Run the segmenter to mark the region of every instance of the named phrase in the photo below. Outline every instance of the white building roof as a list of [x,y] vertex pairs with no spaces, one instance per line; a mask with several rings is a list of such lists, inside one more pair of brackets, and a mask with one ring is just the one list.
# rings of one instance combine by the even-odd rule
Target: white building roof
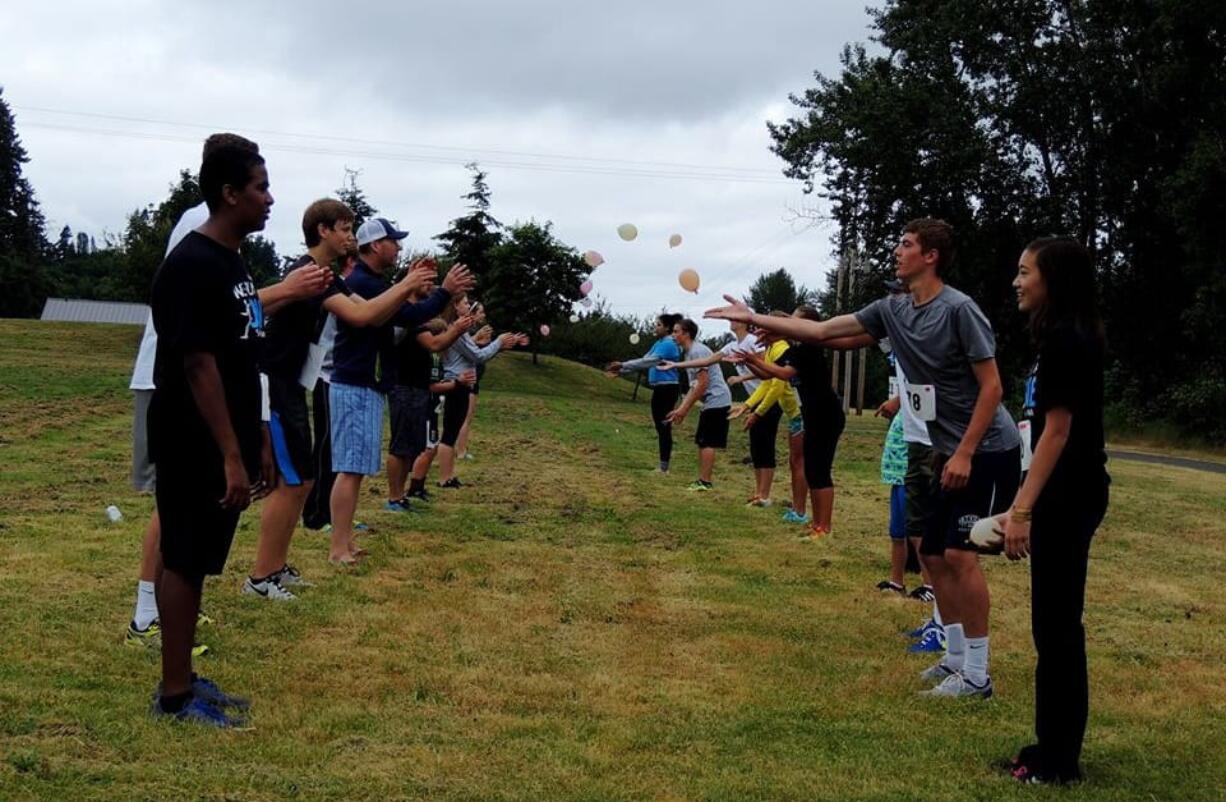
[[149,305],[139,303],[53,298],[48,297],[40,319],[44,321],[53,321],[144,325],[149,313]]

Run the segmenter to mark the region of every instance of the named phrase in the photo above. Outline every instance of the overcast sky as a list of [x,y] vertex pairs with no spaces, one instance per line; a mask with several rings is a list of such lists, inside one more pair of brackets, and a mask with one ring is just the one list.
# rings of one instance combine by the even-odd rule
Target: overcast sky
[[[694,314],[728,291],[740,293],[762,271],[785,265],[805,285],[819,285],[830,266],[830,229],[789,223],[789,210],[818,203],[781,174],[782,162],[770,153],[765,120],[783,121],[791,112],[787,94],[812,86],[814,69],[834,75],[843,44],[869,38],[864,0],[724,4],[691,0],[605,3],[519,2],[377,3],[357,6],[317,2],[99,2],[19,3],[0,16],[0,79],[31,161],[26,167],[54,236],[64,224],[95,235],[122,230],[127,212],[163,198],[181,168],[198,169],[200,142],[213,130],[234,130],[258,141],[268,161],[276,204],[266,233],[284,255],[301,249],[300,214],[308,202],[336,190],[347,167],[361,171],[360,183],[375,206],[412,232],[408,247],[421,250],[465,208],[459,196],[469,189],[463,162],[478,159],[490,173],[494,215],[502,221],[551,220],[560,239],[582,250],[597,249],[608,261],[593,276],[596,292],[619,311],[649,316],[663,307]],[[698,269],[704,284],[698,296],[683,293],[675,277],[684,266]],[[638,225],[639,240],[622,243],[615,230],[624,221]],[[675,232],[685,239],[672,251],[666,241]]]

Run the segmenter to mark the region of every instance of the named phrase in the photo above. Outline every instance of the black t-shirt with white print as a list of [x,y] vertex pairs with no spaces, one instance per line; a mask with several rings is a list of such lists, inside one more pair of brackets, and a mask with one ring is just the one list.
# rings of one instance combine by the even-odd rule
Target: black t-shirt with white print
[[152,315],[158,338],[154,372],[156,388],[151,403],[149,422],[151,456],[156,463],[172,462],[205,472],[220,468],[222,455],[198,407],[187,380],[184,359],[191,353],[209,353],[215,358],[229,415],[245,464],[253,476],[258,475],[262,442],[261,397],[258,363],[264,332],[264,314],[252,279],[239,253],[194,230],[169,254],[156,273],[152,289]]
[[[328,289],[318,296],[294,301],[281,307],[268,318],[266,335],[262,353],[262,368],[267,374],[291,381],[298,381],[306,361],[310,345],[317,341],[323,324],[323,302],[335,294],[352,294],[342,277],[335,276]],[[287,268],[287,272],[314,261],[309,255],[302,255]]]
[[1043,496],[1062,495],[1100,486],[1107,480],[1103,420],[1104,390],[1104,351],[1099,339],[1069,326],[1059,326],[1046,333],[1026,384],[1023,418],[1031,421],[1031,445],[1036,447],[1045,428],[1047,412],[1054,408],[1067,408],[1073,417],[1069,437],[1055,468],[1044,488]]

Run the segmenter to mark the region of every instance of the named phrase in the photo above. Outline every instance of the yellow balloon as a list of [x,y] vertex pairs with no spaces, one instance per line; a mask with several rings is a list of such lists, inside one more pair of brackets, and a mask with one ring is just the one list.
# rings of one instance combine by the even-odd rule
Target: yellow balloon
[[692,269],[688,268],[681,271],[678,278],[680,284],[682,288],[689,292],[697,293],[700,285],[700,278],[698,272]]
[[632,241],[637,238],[638,234],[637,226],[627,223],[619,226],[617,230],[619,237],[625,241]]

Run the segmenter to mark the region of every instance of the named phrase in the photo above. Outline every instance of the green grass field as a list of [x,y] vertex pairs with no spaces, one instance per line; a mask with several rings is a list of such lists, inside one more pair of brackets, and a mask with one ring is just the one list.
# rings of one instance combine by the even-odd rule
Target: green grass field
[[[654,441],[645,402],[630,403],[630,385],[552,358],[535,368],[524,355],[499,358],[489,370],[462,492],[442,493],[430,513],[400,518],[381,511],[380,480],[371,481],[359,515],[373,526],[370,559],[356,573],[334,573],[321,535],[299,531],[291,558],[316,585],[293,604],[278,605],[238,594],[255,549],[256,515],[245,514],[226,574],[206,585],[205,606],[218,622],[201,632],[215,652],[197,663],[201,672],[254,699],[254,732],[223,733],[153,721],[146,712],[159,669],[156,655],[121,643],[135,591],[140,538],[153,501],[129,488],[131,396],[126,387],[140,329],[1,321],[0,337],[0,799],[860,800],[1006,799],[1207,800],[1226,796],[1226,522],[1226,476],[1117,462],[1111,510],[1093,548],[1087,610],[1093,706],[1084,759],[1087,783],[1072,791],[1016,787],[991,765],[1030,739],[1033,695],[1027,569],[996,558],[986,561],[994,601],[992,647],[997,697],[990,702],[944,703],[918,698],[916,674],[928,661],[904,653],[901,631],[922,619],[922,604],[879,597],[872,586],[886,574],[886,490],[877,480],[882,421],[853,418],[839,452],[835,535],[824,543],[800,543],[774,512],[742,507],[751,485],[740,434],[717,468],[717,491],[696,498],[682,490],[694,471],[693,416],[683,429],[673,477],[653,477]],[[126,516],[108,524],[103,509],[114,502]]]

